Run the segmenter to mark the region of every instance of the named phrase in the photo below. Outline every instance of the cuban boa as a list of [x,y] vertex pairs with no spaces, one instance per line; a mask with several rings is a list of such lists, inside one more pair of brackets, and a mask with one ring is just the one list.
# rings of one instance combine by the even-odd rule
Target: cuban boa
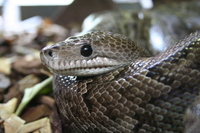
[[64,41],[44,48],[41,53],[41,60],[54,74],[53,86],[55,99],[59,109],[67,120],[69,125],[69,130],[76,132],[137,132],[141,133],[146,132],[181,132],[183,129],[183,115],[188,106],[192,104],[199,93],[200,85],[200,33],[197,32],[192,34],[157,56],[149,57],[148,53],[135,43],[129,39],[118,34],[114,34],[109,32],[96,31],[77,37],[71,37]]

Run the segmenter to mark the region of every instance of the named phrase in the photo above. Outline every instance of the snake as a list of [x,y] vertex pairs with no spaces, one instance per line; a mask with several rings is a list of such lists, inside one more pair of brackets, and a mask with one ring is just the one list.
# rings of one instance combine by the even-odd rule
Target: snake
[[44,65],[48,67],[50,71],[54,73],[53,84],[54,97],[59,111],[66,120],[64,124],[68,126],[63,132],[80,133],[155,133],[181,132],[184,130],[191,133],[194,129],[184,129],[192,124],[193,128],[199,128],[193,126],[194,121],[190,119],[192,116],[198,119],[198,104],[197,100],[199,95],[200,85],[200,32],[198,31],[191,34],[182,39],[172,46],[158,54],[153,56],[145,49],[140,45],[128,38],[120,34],[107,31],[97,31],[95,30],[79,36],[70,37],[64,41],[43,48],[40,54],[41,60]]
[[175,45],[159,55],[149,58],[149,54],[138,45],[127,38],[110,32],[96,31],[77,37],[71,37],[64,41],[44,48],[41,53],[41,60],[54,74],[53,86],[55,99],[59,109],[67,120],[71,130],[75,132],[125,132],[171,132],[169,131],[180,132],[183,128],[182,121],[184,113],[187,107],[192,104],[199,93],[200,85],[199,86],[200,78],[200,33],[198,32],[192,34],[179,42]]

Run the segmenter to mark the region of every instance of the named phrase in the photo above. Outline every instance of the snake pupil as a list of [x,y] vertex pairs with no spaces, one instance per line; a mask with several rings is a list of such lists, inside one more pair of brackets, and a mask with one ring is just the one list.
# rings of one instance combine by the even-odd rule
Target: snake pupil
[[91,45],[85,44],[87,45],[83,45],[81,48],[81,55],[85,57],[87,57],[91,55],[93,50],[92,51]]

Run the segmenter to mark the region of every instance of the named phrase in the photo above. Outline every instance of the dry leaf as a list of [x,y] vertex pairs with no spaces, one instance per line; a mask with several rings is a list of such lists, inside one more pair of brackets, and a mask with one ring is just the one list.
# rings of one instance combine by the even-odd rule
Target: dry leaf
[[52,132],[50,123],[49,118],[45,118],[29,123],[28,123],[24,125],[25,121],[20,118],[14,114],[13,114],[7,119],[6,119],[4,123],[5,133],[29,133],[33,132],[46,133],[50,133]]
[[7,119],[6,119],[4,123],[5,133],[16,133],[17,131],[18,130],[24,125],[25,121],[20,118],[14,114],[13,114]]
[[25,133],[32,132],[37,130],[41,133],[50,133],[52,132],[51,129],[49,118],[44,118],[39,120],[26,124],[20,128],[17,132],[18,133]]
[[26,112],[22,114],[24,115],[21,116],[22,119],[26,120],[26,122],[31,122],[37,120],[37,119],[45,117],[50,116],[50,115],[52,111],[47,105],[42,104],[40,105],[28,108]]
[[3,91],[11,85],[11,82],[9,78],[2,73],[0,73],[0,92],[5,92]]
[[31,74],[27,76],[22,79],[18,82],[19,86],[19,90],[22,92],[24,92],[25,87],[26,88],[29,88],[33,86],[39,82],[39,78],[36,76],[32,74]]
[[1,119],[5,120],[11,116],[14,112],[16,107],[17,102],[17,98],[14,98],[12,99],[6,103],[2,104],[0,104],[0,115]]
[[38,102],[49,106],[52,110],[53,109],[55,104],[55,101],[52,97],[48,96],[41,96],[38,98]]
[[8,75],[11,73],[11,63],[9,59],[7,58],[0,58],[0,65],[1,63],[0,68],[0,72]]

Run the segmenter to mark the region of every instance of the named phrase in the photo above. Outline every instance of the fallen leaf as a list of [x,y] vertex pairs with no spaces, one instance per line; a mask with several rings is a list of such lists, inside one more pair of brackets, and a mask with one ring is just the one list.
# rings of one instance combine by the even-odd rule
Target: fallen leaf
[[39,82],[39,78],[36,76],[32,74],[31,74],[27,76],[22,79],[18,82],[19,86],[19,90],[22,92],[24,92],[25,88],[29,88],[33,86]]
[[31,122],[37,120],[37,119],[50,116],[50,115],[52,111],[47,105],[41,104],[43,105],[40,105],[28,108],[28,110],[24,113],[23,114],[21,117],[23,119],[27,121],[25,122]]
[[1,65],[0,66],[0,72],[8,75],[11,73],[11,63],[9,59],[10,58],[6,58],[2,57],[1,59],[0,57],[0,64],[3,64]]
[[9,78],[3,74],[1,72],[0,75],[0,92],[2,92],[7,88],[9,87],[11,83]]
[[38,102],[49,106],[49,107],[53,109],[55,104],[55,101],[52,97],[48,96],[41,96],[38,98]]
[[9,88],[8,92],[4,97],[4,102],[6,102],[14,97],[17,97],[20,102],[23,95],[25,88],[28,88],[33,86],[39,82],[39,78],[32,74],[30,75],[29,75],[25,77],[16,83],[11,87]]
[[12,99],[6,103],[0,104],[0,118],[4,120],[5,120],[11,116],[14,112],[16,107],[17,102],[17,98],[14,98]]
[[14,114],[13,114],[7,119],[6,119],[4,123],[5,133],[16,133],[17,129],[18,131],[24,124],[26,122]]
[[27,133],[32,132],[36,130],[40,131],[38,132],[41,133],[50,133],[52,132],[51,129],[49,118],[42,118],[42,119],[29,123],[28,123],[23,126],[21,126],[21,128],[16,132],[19,133]]

